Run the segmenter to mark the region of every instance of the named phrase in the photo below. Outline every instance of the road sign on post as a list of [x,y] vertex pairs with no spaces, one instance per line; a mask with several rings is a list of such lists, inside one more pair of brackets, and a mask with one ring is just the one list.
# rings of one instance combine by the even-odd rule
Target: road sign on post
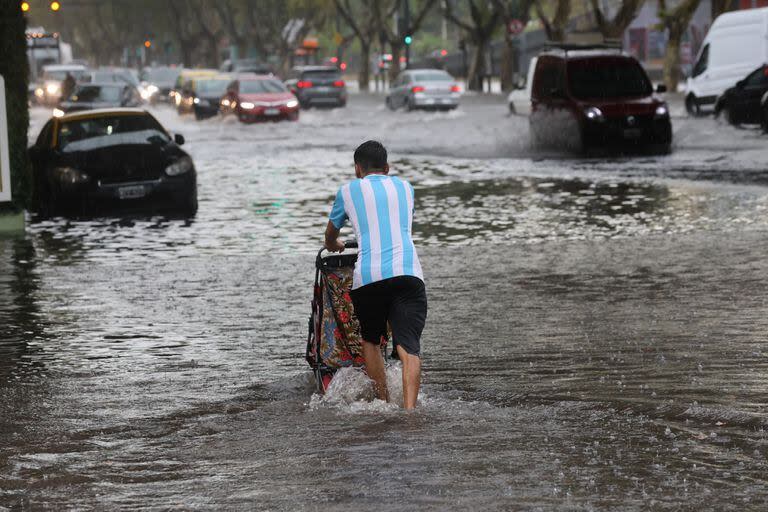
[[513,19],[508,22],[507,26],[507,30],[510,35],[516,36],[522,33],[526,25],[521,20],[517,19]]
[[10,170],[7,115],[4,78],[0,75],[0,202],[8,202],[12,201]]

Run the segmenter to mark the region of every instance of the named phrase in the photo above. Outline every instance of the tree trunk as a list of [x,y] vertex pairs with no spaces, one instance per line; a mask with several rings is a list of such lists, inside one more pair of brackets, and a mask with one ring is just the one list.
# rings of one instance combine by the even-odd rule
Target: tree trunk
[[679,23],[670,23],[668,26],[668,38],[664,62],[663,77],[668,91],[673,92],[677,91],[680,75],[680,45],[682,37],[688,24],[683,25]]
[[392,59],[388,73],[389,83],[393,83],[401,71],[400,60],[402,53],[402,45],[398,44],[391,44],[391,49]]
[[[26,54],[27,46],[25,31],[26,27],[26,20],[19,6],[19,2],[13,1],[0,2],[0,74],[5,78],[6,103],[7,111],[11,188],[14,208],[20,209],[27,205],[30,193],[27,150],[27,135],[29,124],[29,112],[27,99],[29,68]],[[3,184],[3,189],[7,188],[9,184]]]
[[467,78],[468,85],[467,86],[469,90],[483,92],[483,80],[485,73],[485,55],[487,51],[489,39],[485,38],[478,38],[474,41],[475,46]]
[[364,43],[362,39],[360,39],[361,53],[360,51],[361,63],[358,75],[359,89],[362,92],[369,92],[370,74],[370,44]]
[[508,33],[505,37],[505,44],[503,48],[501,64],[501,86],[503,91],[509,91],[513,89],[515,85],[514,82],[517,65],[517,61],[512,37]]
[[183,65],[185,68],[189,68],[193,67],[193,60],[192,55],[194,47],[187,41],[179,39],[179,48],[182,60]]

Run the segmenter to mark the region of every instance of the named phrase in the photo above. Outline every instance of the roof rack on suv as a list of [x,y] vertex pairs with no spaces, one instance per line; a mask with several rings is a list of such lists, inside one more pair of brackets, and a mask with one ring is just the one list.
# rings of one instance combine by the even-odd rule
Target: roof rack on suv
[[621,41],[607,41],[603,43],[593,44],[571,43],[551,42],[547,42],[541,50],[544,51],[560,50],[566,54],[570,51],[606,50],[611,50],[621,53],[623,50]]

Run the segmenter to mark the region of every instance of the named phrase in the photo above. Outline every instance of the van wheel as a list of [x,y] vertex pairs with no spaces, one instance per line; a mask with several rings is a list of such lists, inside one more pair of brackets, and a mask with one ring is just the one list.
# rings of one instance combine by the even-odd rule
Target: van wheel
[[385,103],[388,109],[392,111],[395,111],[396,109],[390,97],[386,97]]
[[699,104],[694,94],[689,94],[686,98],[685,102],[686,110],[691,117],[697,117],[701,116],[701,109]]
[[732,109],[726,104],[722,104],[719,109],[715,111],[716,119],[722,123],[727,123],[734,126],[738,125],[733,115]]

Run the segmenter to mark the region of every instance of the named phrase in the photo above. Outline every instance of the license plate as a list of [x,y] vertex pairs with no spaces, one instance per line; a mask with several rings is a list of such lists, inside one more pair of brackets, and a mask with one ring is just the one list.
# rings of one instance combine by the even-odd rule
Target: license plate
[[132,199],[144,197],[146,195],[146,191],[144,186],[139,185],[137,186],[130,186],[122,187],[118,188],[118,195],[120,199]]
[[276,108],[269,108],[264,110],[265,115],[269,115],[271,116],[278,115],[280,114],[280,110]]
[[642,132],[640,129],[624,129],[623,133],[625,138],[638,138],[641,136]]
[[320,86],[322,87],[316,87],[315,90],[316,92],[323,93],[330,92],[331,90],[331,88],[330,87],[326,87]]

